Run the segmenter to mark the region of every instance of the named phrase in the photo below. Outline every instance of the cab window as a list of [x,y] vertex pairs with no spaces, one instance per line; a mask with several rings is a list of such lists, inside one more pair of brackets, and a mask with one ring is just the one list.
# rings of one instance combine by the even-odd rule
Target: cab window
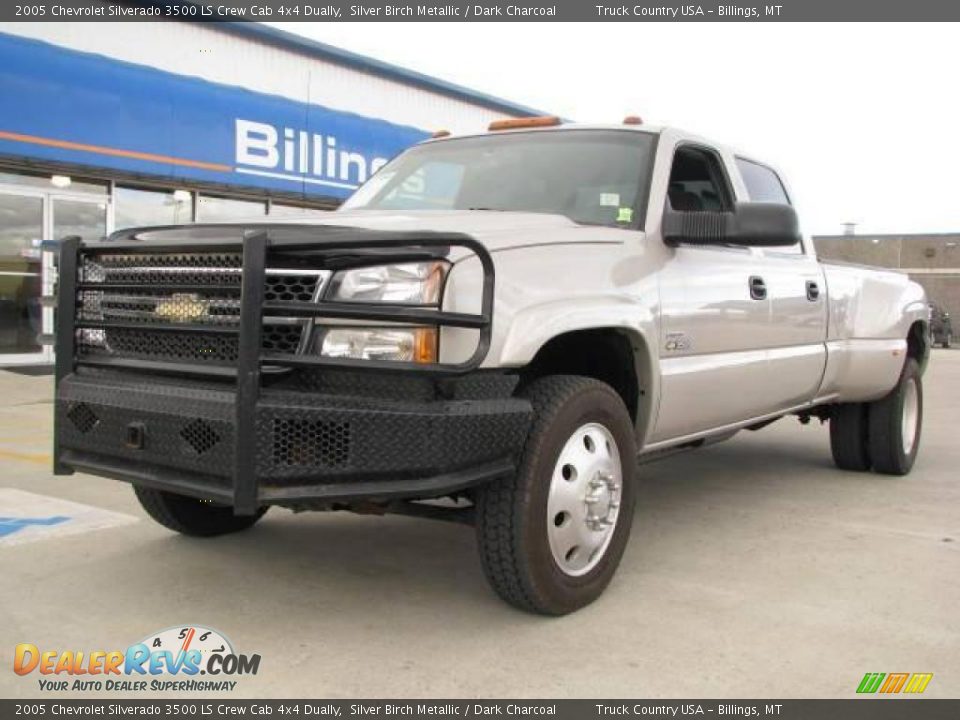
[[[763,202],[790,205],[792,204],[782,182],[774,170],[762,164],[742,158],[736,158],[736,165],[748,193],[748,200],[752,202]],[[764,250],[765,254],[803,254],[804,250],[802,242],[791,246],[768,248]]]
[[403,153],[380,170],[343,205],[343,209],[458,210],[560,214],[578,223],[630,228],[642,225],[656,135],[631,131],[557,130],[499,133],[423,143]]
[[736,164],[746,187],[750,201],[776,203],[789,205],[791,204],[781,180],[771,168],[749,160],[737,158]]
[[692,146],[682,146],[675,151],[668,188],[668,201],[673,211],[686,212],[727,211],[732,210],[732,196],[721,168],[719,158],[712,152],[703,148]]
[[[425,163],[390,191],[382,200],[380,207],[392,209],[414,209],[425,208],[446,210],[452,208],[462,182],[465,168],[461,165],[448,162],[436,161]],[[384,174],[384,181],[392,180],[392,174],[388,172]]]

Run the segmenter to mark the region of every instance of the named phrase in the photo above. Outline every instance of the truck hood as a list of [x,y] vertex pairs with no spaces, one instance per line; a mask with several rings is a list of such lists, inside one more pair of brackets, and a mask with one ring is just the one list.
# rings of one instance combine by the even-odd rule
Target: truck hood
[[[417,211],[358,210],[333,212],[321,219],[310,218],[308,224],[357,227],[375,230],[457,232],[469,235],[481,243],[491,252],[507,249],[560,242],[569,243],[599,243],[624,242],[625,230],[617,228],[577,224],[564,216],[538,213],[463,210],[443,211],[434,210]],[[293,216],[270,222],[304,224],[304,219]]]

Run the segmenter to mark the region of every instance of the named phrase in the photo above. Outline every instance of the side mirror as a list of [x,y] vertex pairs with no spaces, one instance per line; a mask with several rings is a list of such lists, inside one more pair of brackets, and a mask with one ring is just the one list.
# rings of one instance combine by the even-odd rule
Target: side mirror
[[680,212],[667,208],[664,213],[662,236],[667,244],[674,245],[682,243],[707,245],[712,244],[724,245],[729,244],[752,246],[786,246],[798,244],[801,239],[796,211],[789,205],[771,203],[743,202],[736,204],[733,212]]

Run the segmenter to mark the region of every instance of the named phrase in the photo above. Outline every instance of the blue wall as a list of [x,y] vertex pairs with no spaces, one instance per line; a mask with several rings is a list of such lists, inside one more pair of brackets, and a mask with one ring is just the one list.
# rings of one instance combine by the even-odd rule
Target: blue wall
[[[346,197],[376,164],[428,136],[423,130],[283,98],[169,73],[0,33],[0,154],[78,164],[152,175],[162,178],[208,181],[242,187],[302,192],[306,196]],[[254,123],[241,135],[238,146],[238,119]],[[343,153],[353,154],[344,171]],[[294,145],[285,145],[285,129]],[[307,140],[304,152],[299,148],[302,140]]]

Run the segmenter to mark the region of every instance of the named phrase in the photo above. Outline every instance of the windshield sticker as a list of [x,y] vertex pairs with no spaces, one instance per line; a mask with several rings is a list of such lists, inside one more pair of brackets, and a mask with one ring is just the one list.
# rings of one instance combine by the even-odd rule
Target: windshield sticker
[[632,222],[633,214],[632,208],[626,207],[622,207],[618,209],[617,222],[620,223],[628,223]]
[[617,193],[601,193],[600,198],[600,205],[603,207],[618,207],[620,204],[620,195]]

